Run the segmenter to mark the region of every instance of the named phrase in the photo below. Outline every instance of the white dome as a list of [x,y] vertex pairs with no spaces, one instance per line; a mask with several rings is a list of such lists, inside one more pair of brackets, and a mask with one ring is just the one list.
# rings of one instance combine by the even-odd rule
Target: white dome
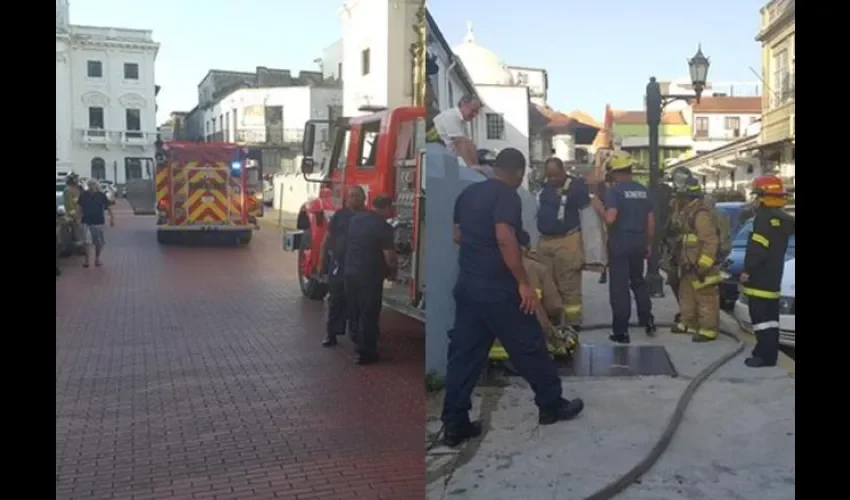
[[452,48],[453,52],[462,62],[474,84],[489,85],[514,85],[514,80],[511,72],[495,53],[479,45],[475,41],[470,23],[467,35],[463,43]]

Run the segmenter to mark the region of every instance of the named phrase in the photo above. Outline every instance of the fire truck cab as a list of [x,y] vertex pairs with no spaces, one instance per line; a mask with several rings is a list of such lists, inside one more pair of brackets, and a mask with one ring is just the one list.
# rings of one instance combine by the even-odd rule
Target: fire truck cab
[[330,216],[343,206],[343,197],[349,187],[359,185],[365,190],[368,209],[376,195],[387,194],[394,198],[393,217],[388,221],[394,227],[399,269],[393,286],[384,293],[385,305],[409,316],[424,320],[424,303],[423,246],[418,235],[422,234],[424,217],[424,179],[425,109],[420,107],[400,107],[354,118],[340,118],[334,121],[310,120],[305,125],[301,169],[305,180],[320,184],[318,197],[308,200],[299,209],[296,230],[284,233],[284,249],[298,252],[298,276],[302,293],[310,299],[322,300],[328,292],[327,277],[318,274],[319,249],[324,238]]

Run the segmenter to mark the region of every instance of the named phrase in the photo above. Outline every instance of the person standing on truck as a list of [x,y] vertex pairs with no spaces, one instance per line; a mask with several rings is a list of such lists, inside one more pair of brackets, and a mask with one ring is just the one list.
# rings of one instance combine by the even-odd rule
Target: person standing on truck
[[496,338],[503,345],[518,373],[529,382],[535,394],[535,402],[539,409],[539,424],[544,425],[574,418],[583,410],[581,399],[567,400],[562,397],[562,386],[554,363],[549,355],[541,326],[535,315],[539,307],[538,297],[523,266],[519,237],[523,230],[521,201],[516,189],[523,181],[526,164],[523,154],[514,148],[506,148],[497,155],[494,166],[494,178],[470,185],[458,196],[454,208],[454,240],[459,246],[459,272],[453,292],[456,306],[453,328],[449,332],[448,358],[442,419],[445,425],[443,442],[451,448],[482,433],[481,422],[470,422],[471,395],[481,372],[487,363],[489,349]]
[[538,195],[537,227],[540,233],[538,252],[550,265],[564,306],[563,315],[567,325],[578,331],[582,322],[582,271],[584,264],[584,254],[580,222],[580,210],[590,204],[590,195],[588,187],[584,179],[567,175],[563,161],[556,157],[547,159],[545,165],[546,183]]
[[356,213],[350,220],[346,246],[344,268],[344,285],[352,328],[352,336],[357,348],[357,363],[363,365],[377,363],[379,359],[377,348],[379,333],[379,322],[382,305],[384,279],[395,276],[397,264],[393,229],[386,221],[391,215],[392,200],[388,195],[382,194],[375,197],[372,203],[373,211]]
[[469,137],[467,123],[473,120],[479,113],[482,106],[480,99],[473,95],[465,95],[459,99],[457,106],[443,111],[433,119],[434,128],[442,141],[448,149],[462,159],[466,166],[476,169],[487,175],[486,169],[482,169],[479,164],[478,149]]
[[778,359],[780,328],[780,289],[789,237],[795,233],[795,219],[783,210],[787,203],[787,192],[781,179],[774,175],[765,175],[754,179],[752,192],[756,197],[756,208],[752,232],[747,243],[744,267],[744,272],[738,277],[742,285],[742,292],[747,298],[752,328],[757,338],[757,343],[750,356],[745,361],[746,366],[754,368],[776,366]]
[[99,185],[97,179],[89,179],[87,185],[88,189],[80,194],[78,201],[79,210],[81,214],[82,229],[86,248],[83,267],[89,268],[91,250],[94,249],[95,265],[98,267],[102,266],[101,256],[105,243],[105,211],[109,216],[109,226],[114,227],[114,217],[111,206],[105,194],[99,190]]
[[626,344],[630,342],[628,329],[631,310],[629,289],[634,294],[640,324],[645,327],[647,334],[654,334],[656,330],[650,298],[644,275],[644,262],[650,255],[655,229],[655,218],[647,188],[632,179],[633,158],[626,152],[615,152],[609,162],[613,183],[607,190],[604,203],[597,197],[591,198],[591,204],[608,226],[609,270],[609,295],[613,316],[611,341]]
[[361,186],[351,186],[346,194],[344,207],[333,214],[328,223],[326,232],[321,245],[319,267],[319,274],[323,275],[325,271],[325,264],[329,264],[328,281],[328,315],[326,333],[321,345],[327,347],[337,346],[337,337],[345,334],[349,319],[349,315],[344,285],[344,278],[346,241],[350,220],[355,214],[364,210],[365,206],[365,192]]

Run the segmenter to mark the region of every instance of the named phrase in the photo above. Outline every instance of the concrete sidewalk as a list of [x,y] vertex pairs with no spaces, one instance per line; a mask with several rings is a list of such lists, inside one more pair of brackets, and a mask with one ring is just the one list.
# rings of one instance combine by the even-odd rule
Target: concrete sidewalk
[[258,219],[260,224],[264,225],[280,227],[286,230],[295,229],[297,217],[297,214],[286,212],[281,212],[268,207],[264,207],[264,213],[262,217]]
[[[632,332],[633,345],[652,344],[665,346],[679,377],[573,377],[563,379],[565,398],[582,397],[586,404],[585,412],[577,420],[540,428],[530,388],[519,377],[510,377],[504,387],[479,387],[475,394],[473,417],[485,421],[485,435],[457,450],[438,447],[429,452],[427,499],[493,500],[526,499],[581,500],[609,483],[638,463],[656,442],[690,379],[736,345],[727,336],[709,344],[693,344],[688,336],[674,335],[662,329],[655,338],[648,338],[636,328]],[[792,500],[795,496],[795,379],[782,367],[753,370],[742,365],[749,348],[719,370],[697,392],[669,449],[649,473],[618,497],[628,500],[710,500],[737,499]],[[606,285],[598,284],[596,274],[585,273],[585,324],[611,322]],[[658,322],[670,321],[677,308],[673,296],[653,301]],[[433,395],[429,403],[428,435],[438,432],[442,394]],[[609,331],[582,332],[582,344],[608,344]],[[740,331],[732,318],[723,314],[724,329]]]

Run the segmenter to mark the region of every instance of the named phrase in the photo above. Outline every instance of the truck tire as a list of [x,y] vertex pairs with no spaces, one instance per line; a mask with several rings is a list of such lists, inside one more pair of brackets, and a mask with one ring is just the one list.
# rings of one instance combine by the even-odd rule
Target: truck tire
[[312,300],[323,300],[328,292],[328,285],[318,280],[314,277],[304,277],[301,264],[305,251],[311,249],[311,236],[309,230],[305,230],[301,236],[300,243],[300,247],[298,250],[297,272],[300,288],[304,296]]
[[157,230],[157,242],[162,245],[172,244],[173,240],[172,236],[169,231]]
[[240,245],[246,245],[250,244],[253,235],[253,231],[249,230],[243,232],[239,232],[237,238],[237,243]]

